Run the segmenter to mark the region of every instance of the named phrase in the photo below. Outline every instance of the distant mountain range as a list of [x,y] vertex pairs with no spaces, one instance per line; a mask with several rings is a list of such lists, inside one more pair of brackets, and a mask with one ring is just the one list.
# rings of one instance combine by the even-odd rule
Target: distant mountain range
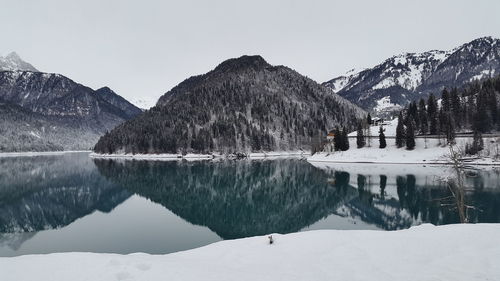
[[101,153],[191,153],[201,153],[218,152],[223,153],[310,149],[313,138],[323,134],[337,125],[351,127],[367,113],[363,110],[310,79],[285,66],[272,66],[259,56],[244,56],[224,61],[213,70],[203,75],[190,77],[162,96],[154,107],[139,116],[120,125],[100,139],[94,150]]
[[439,96],[444,88],[460,87],[472,81],[500,74],[500,40],[489,37],[483,37],[462,45],[450,51],[441,51],[435,50],[422,53],[407,53],[393,56],[375,67],[361,70],[352,70],[345,75],[333,79],[322,84],[334,92],[369,111],[380,112],[396,110],[410,102],[428,96],[431,92]]
[[139,114],[142,110],[133,105],[106,87],[95,91],[90,88],[77,83],[62,75],[38,72],[32,65],[23,61],[16,53],[12,53],[0,60],[0,152],[21,151],[72,150],[91,149],[97,141],[99,137],[119,124]]

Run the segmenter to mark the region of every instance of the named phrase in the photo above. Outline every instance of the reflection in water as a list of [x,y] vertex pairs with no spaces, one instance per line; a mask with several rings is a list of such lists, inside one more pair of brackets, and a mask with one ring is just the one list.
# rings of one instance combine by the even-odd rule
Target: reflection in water
[[[449,196],[449,190],[438,178],[449,173],[446,168],[411,165],[350,165],[318,164],[296,159],[186,162],[182,161],[163,162],[90,159],[86,153],[59,156],[0,158],[0,256],[61,251],[91,251],[125,253],[140,251],[155,253],[166,253],[205,245],[220,239],[231,239],[277,232],[286,233],[319,228],[342,229],[354,228],[395,230],[426,222],[437,224],[458,223],[459,218],[455,209],[442,205],[440,199]],[[479,209],[468,214],[471,222],[500,222],[500,184],[498,171],[490,170],[471,174],[466,179],[468,201]]]
[[356,189],[347,186],[336,188],[328,183],[328,179],[323,171],[315,168],[306,162],[293,159],[266,161],[241,161],[195,162],[188,163],[174,162],[122,161],[98,159],[93,160],[102,174],[112,181],[127,189],[162,205],[191,223],[207,226],[224,239],[231,239],[277,232],[283,233],[296,232],[330,214],[342,204],[356,196]]
[[84,216],[97,210],[107,213],[128,198],[131,194],[111,183],[99,175],[92,162],[88,161],[88,154],[71,154],[63,156],[25,157],[16,157],[0,158],[0,246],[5,245],[12,249],[16,250],[27,240],[33,237],[37,231],[61,228]]
[[[461,219],[456,207],[443,204],[443,199],[451,196],[450,190],[440,178],[454,172],[448,167],[429,167],[413,165],[382,165],[360,164],[348,166],[336,164],[313,164],[324,171],[329,176],[339,180],[339,174],[343,174],[349,171],[356,176],[355,181],[349,184],[358,187],[359,197],[343,205],[343,216],[358,217],[365,222],[376,225],[380,228],[388,230],[399,229],[422,223],[431,223],[437,225],[456,223],[460,223]],[[465,181],[467,202],[476,207],[468,212],[469,222],[496,223],[500,222],[500,198],[499,175],[497,170],[490,170],[486,171],[475,172]],[[346,181],[347,175],[342,175],[342,181]]]
[[[367,166],[359,170],[337,166],[316,168],[307,162],[294,159],[259,161],[184,162],[119,161],[98,159],[94,161],[104,176],[133,192],[159,203],[191,223],[206,226],[225,239],[238,238],[276,232],[287,233],[298,231],[330,215],[348,217],[387,230],[401,229],[425,222],[440,224],[459,223],[456,210],[441,206],[440,199],[449,196],[449,191],[436,177],[449,172],[444,167],[412,169],[415,174],[409,174],[395,166],[389,168],[390,172]],[[471,214],[471,222],[499,222],[500,189],[495,185],[499,175],[483,172],[484,177],[473,178],[468,182],[475,188],[468,195],[482,211]],[[493,183],[491,188],[484,188],[490,184],[486,181]],[[331,224],[330,229],[339,227]]]

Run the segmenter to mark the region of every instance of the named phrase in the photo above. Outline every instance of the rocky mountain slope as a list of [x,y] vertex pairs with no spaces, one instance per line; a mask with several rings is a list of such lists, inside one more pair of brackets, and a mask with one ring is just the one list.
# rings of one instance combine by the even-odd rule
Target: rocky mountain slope
[[333,79],[323,84],[338,94],[368,110],[377,112],[384,111],[397,110],[409,102],[427,96],[430,92],[439,95],[443,88],[460,87],[473,80],[490,77],[500,73],[500,40],[489,37],[484,37],[472,41],[449,51],[441,51],[435,50],[422,53],[408,53],[397,55],[372,68],[359,71],[351,71],[345,75]]
[[88,149],[92,148],[100,136],[122,122],[131,118],[143,111],[131,104],[108,88],[103,88],[96,91],[77,83],[62,75],[21,70],[0,71],[0,133],[0,152],[17,151],[72,150]]
[[216,152],[223,153],[309,149],[313,138],[338,125],[352,126],[358,118],[364,117],[364,111],[337,95],[332,95],[328,89],[284,66],[272,66],[259,56],[243,56],[239,58],[227,60],[206,74],[192,77],[187,79],[162,96],[154,107],[135,118],[122,124],[100,139],[95,148],[95,152],[104,153],[201,153]]

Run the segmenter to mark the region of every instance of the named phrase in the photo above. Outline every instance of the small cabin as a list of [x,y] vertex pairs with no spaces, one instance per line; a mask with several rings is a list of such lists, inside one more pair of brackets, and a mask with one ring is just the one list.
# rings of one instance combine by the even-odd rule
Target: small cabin
[[372,119],[372,124],[370,125],[377,126],[378,126],[384,123],[384,119],[382,118],[375,117],[373,118]]
[[329,141],[333,141],[335,136],[335,133],[332,131],[328,133],[326,138],[328,142]]

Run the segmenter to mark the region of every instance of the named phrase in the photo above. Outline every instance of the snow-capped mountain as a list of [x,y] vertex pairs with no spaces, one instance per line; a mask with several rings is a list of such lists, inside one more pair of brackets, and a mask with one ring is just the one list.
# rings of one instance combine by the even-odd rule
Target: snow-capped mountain
[[272,66],[259,56],[244,56],[225,61],[207,74],[190,77],[159,98],[155,107],[133,119],[119,126],[101,138],[94,149],[100,153],[115,153],[119,152],[138,153],[203,153],[214,152],[225,153],[309,149],[314,136],[321,134],[337,126],[353,126],[358,118],[364,117],[366,112],[338,95],[332,95],[328,89],[284,66]]
[[149,109],[154,106],[155,106],[156,102],[157,99],[149,98],[141,98],[139,99],[131,100],[131,104],[132,103],[139,108],[145,110]]
[[375,111],[385,111],[389,108],[393,110],[405,105],[409,102],[433,93],[439,96],[443,88],[459,87],[476,79],[480,79],[500,74],[500,40],[489,37],[482,37],[449,51],[443,51],[435,50],[422,53],[406,53],[394,56],[374,67],[360,71],[351,71],[344,75],[328,81],[323,84],[338,94],[368,110]]
[[38,72],[38,70],[30,64],[21,59],[17,53],[13,52],[11,52],[11,53],[4,57],[0,56],[0,71],[15,70],[20,70]]
[[[0,152],[13,151],[31,151],[89,149],[93,147],[99,137],[119,124],[143,112],[108,88],[102,88],[97,91],[78,83],[60,74],[44,73],[36,71],[16,70],[1,70],[0,75],[0,132]],[[16,56],[8,55],[11,60]],[[17,68],[23,66],[18,63]]]

